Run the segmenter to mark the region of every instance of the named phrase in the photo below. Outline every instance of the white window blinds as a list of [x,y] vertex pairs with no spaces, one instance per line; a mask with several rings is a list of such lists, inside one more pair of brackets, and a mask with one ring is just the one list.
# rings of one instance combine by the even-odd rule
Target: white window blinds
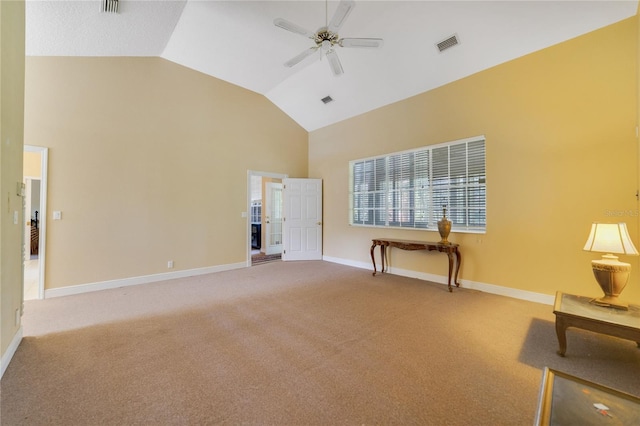
[[452,229],[460,231],[468,230],[481,231],[486,230],[486,197],[485,142],[484,136],[367,159],[350,161],[350,223],[355,225],[409,228],[437,230],[437,221],[441,219],[443,206],[447,207],[447,216],[452,222]]

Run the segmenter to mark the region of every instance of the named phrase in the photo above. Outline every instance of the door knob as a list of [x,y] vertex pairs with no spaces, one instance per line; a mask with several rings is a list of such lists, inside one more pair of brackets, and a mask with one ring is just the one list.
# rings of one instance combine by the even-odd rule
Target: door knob
[[318,221],[320,222],[317,222],[317,225],[322,225],[322,222]]

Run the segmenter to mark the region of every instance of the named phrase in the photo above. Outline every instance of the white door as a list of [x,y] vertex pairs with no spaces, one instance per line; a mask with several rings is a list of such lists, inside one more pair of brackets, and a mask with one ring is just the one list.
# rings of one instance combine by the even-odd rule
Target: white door
[[283,246],[282,243],[283,239],[282,230],[282,191],[283,185],[280,183],[269,182],[265,184],[265,240],[265,255],[282,253]]
[[282,259],[286,261],[295,260],[322,260],[322,179],[306,179],[288,178],[283,180],[283,200],[284,210],[283,237],[284,249]]

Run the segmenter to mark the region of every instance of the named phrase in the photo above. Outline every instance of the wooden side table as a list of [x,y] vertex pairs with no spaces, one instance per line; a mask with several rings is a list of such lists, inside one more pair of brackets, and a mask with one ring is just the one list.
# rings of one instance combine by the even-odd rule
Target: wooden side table
[[630,305],[628,310],[623,310],[600,306],[590,303],[593,298],[557,292],[553,311],[556,317],[556,332],[559,344],[558,354],[563,357],[566,352],[566,331],[570,326],[634,341],[640,346],[640,306]]
[[545,368],[539,395],[538,408],[534,425],[542,426],[551,425],[640,425],[640,398],[564,373],[547,368]]

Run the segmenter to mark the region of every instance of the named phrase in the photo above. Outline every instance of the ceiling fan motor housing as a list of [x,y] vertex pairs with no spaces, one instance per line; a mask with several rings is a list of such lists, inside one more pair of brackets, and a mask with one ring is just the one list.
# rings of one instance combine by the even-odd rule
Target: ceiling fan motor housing
[[326,41],[330,42],[332,46],[338,43],[339,39],[338,34],[330,31],[325,27],[319,29],[315,35],[314,40],[317,46],[322,46],[323,42]]

